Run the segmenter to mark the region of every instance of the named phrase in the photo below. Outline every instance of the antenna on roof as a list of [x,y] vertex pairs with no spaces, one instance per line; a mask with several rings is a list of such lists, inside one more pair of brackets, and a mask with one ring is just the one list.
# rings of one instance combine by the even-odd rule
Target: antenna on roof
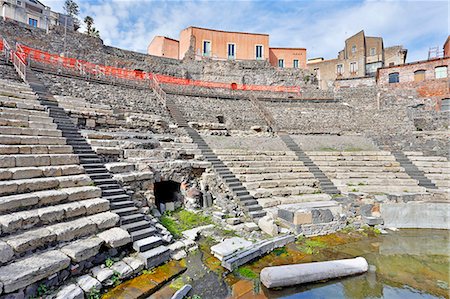
[[443,58],[444,54],[443,50],[438,46],[434,47],[430,47],[428,53],[428,60],[438,58]]

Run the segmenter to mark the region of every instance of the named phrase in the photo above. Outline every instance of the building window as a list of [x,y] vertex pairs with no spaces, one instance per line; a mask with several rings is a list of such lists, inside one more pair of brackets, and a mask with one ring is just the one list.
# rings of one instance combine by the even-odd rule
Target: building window
[[236,45],[232,43],[229,43],[228,46],[228,59],[234,59],[236,58],[235,54],[236,55],[235,51]]
[[435,68],[435,78],[438,79],[443,78],[447,78],[447,66],[440,66]]
[[314,72],[316,76],[317,80],[320,80],[320,69],[319,68],[315,68],[314,71]]
[[205,56],[210,57],[211,55],[211,43],[212,42],[204,40],[206,41],[203,41],[203,56]]
[[352,54],[353,53],[356,53],[356,45],[353,45],[351,49]]
[[389,83],[399,83],[399,73],[397,72],[393,73],[390,73],[389,76]]
[[336,71],[337,75],[343,75],[343,64],[338,64],[337,67]]
[[372,56],[376,55],[376,48],[371,48],[370,51],[370,55]]
[[447,99],[442,99],[441,107],[441,111],[450,111],[450,98],[445,98]]
[[417,82],[424,81],[425,79],[425,70],[418,70],[414,72],[414,81]]
[[293,68],[299,68],[299,60],[298,59],[294,59],[293,62]]
[[38,21],[36,19],[30,18],[29,19],[29,25],[33,27],[37,27],[38,25]]
[[355,74],[358,70],[358,66],[357,62],[351,62],[350,65],[350,73]]
[[256,59],[263,59],[263,46],[261,45],[256,45]]
[[278,62],[278,67],[283,68],[284,68],[284,59],[279,59]]

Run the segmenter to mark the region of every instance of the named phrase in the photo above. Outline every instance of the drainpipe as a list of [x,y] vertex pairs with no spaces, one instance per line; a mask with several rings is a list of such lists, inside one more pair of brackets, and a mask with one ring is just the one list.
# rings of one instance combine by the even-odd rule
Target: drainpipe
[[5,2],[3,2],[2,7],[2,16],[4,21],[6,21],[6,9],[7,3]]

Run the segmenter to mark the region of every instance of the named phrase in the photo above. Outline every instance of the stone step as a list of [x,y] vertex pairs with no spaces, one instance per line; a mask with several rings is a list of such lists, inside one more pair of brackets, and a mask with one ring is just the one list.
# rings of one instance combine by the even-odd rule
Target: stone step
[[0,280],[3,286],[3,291],[6,293],[11,293],[28,286],[38,281],[51,276],[69,267],[71,262],[69,257],[58,250],[52,250],[45,252],[17,260],[12,263],[2,267],[0,267]]
[[71,154],[51,154],[29,155],[25,154],[23,155],[0,155],[0,168],[24,167],[37,166],[52,166],[61,165],[78,164],[79,162],[78,156]]
[[121,188],[111,189],[108,190],[107,187],[103,186],[102,187],[102,195],[105,196],[123,195],[126,195],[126,192],[122,189]]
[[316,193],[321,191],[317,188],[314,188],[306,186],[303,186],[299,187],[284,187],[265,189],[267,188],[261,188],[253,190],[250,190],[250,194],[258,200],[261,198],[264,198],[276,196],[285,196],[305,194],[311,194]]
[[134,207],[129,207],[125,208],[117,209],[114,210],[114,213],[122,217],[122,216],[126,216],[137,213],[138,211],[138,209],[137,208],[133,206]]
[[115,201],[110,204],[112,210],[119,210],[125,208],[134,207],[134,202],[129,200],[127,201]]
[[252,211],[247,213],[254,219],[258,219],[264,217],[266,215],[266,211],[262,210],[258,210],[260,211]]
[[139,253],[138,256],[144,263],[146,268],[149,269],[153,268],[160,265],[164,263],[170,259],[170,250],[165,246],[162,245],[147,251]]
[[28,167],[22,167],[8,168],[0,169],[0,181],[12,180],[27,179],[45,177],[51,177],[62,176],[84,174],[84,169],[79,165],[62,165],[60,166],[50,166]]
[[68,145],[0,145],[0,154],[72,154],[72,147]]
[[87,186],[92,182],[86,174],[82,174],[80,175],[73,175],[54,177],[35,178],[27,179],[23,179],[4,181],[0,181],[0,195],[3,196],[9,195],[26,193],[38,191],[72,187]]
[[249,199],[251,200],[240,200],[240,203],[244,206],[251,206],[259,203],[258,202],[258,201],[254,199]]
[[294,204],[307,202],[330,201],[332,197],[328,194],[323,193],[319,194],[310,194],[300,195],[281,197],[276,197],[262,198],[258,199],[258,203],[264,208],[268,208],[273,207],[280,205],[287,204]]
[[159,237],[155,236],[152,236],[133,242],[133,249],[137,252],[143,252],[148,251],[154,248],[158,247],[163,244],[163,240]]
[[145,219],[145,216],[142,214],[131,214],[133,215],[122,216],[120,221],[121,225],[129,224],[132,223],[140,221]]
[[0,215],[0,222],[2,225],[2,231],[0,235],[18,233],[24,230],[28,230],[35,227],[44,226],[51,224],[69,220],[76,218],[99,213],[109,211],[109,201],[101,198],[93,198],[89,199],[83,199],[78,201],[54,205],[30,210],[11,213],[4,215]]
[[9,145],[66,145],[66,139],[62,137],[37,136],[12,135],[0,135],[0,144]]
[[130,234],[132,239],[132,242],[138,241],[152,236],[156,234],[157,232],[156,228],[152,227],[148,228],[147,228],[140,230],[131,232]]
[[103,173],[99,173],[89,174],[90,178],[95,181],[104,179],[108,179],[112,178],[112,176],[109,172],[105,172]]
[[61,131],[54,129],[42,129],[26,128],[16,127],[0,126],[0,135],[20,135],[37,136],[58,137],[62,137],[62,135]]
[[244,208],[246,211],[251,212],[262,210],[262,208],[258,203],[254,205],[246,205]]
[[152,225],[149,221],[145,220],[141,220],[141,221],[131,223],[123,225],[121,225],[121,227],[129,232],[132,232],[141,230],[152,227]]
[[116,195],[103,195],[103,198],[105,198],[109,200],[111,202],[119,202],[126,201],[130,200],[130,199],[129,195],[125,194],[120,194]]

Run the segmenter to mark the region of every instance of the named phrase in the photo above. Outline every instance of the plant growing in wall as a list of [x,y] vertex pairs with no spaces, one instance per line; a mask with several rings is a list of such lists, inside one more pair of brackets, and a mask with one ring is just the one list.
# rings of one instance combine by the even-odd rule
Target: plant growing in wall
[[86,25],[86,31],[85,33],[89,36],[93,37],[100,38],[100,35],[98,30],[93,26],[94,22],[93,18],[91,16],[87,16],[84,18],[84,22]]

